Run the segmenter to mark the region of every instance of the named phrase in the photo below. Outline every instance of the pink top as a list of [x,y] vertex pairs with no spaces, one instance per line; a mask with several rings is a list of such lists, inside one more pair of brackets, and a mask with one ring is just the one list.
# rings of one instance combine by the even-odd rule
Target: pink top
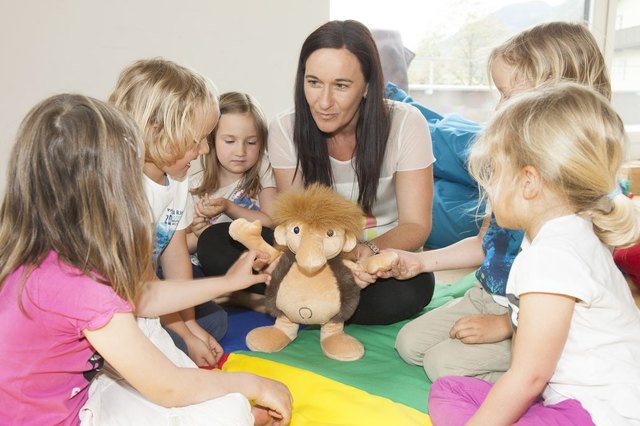
[[4,424],[79,424],[78,412],[87,399],[88,384],[102,364],[102,360],[84,336],[82,331],[99,329],[109,322],[115,312],[132,312],[132,306],[116,294],[110,286],[98,283],[75,268],[61,262],[55,252],[51,252],[37,269],[28,276],[22,294],[23,311],[18,302],[18,292],[25,267],[20,267],[9,275],[0,289],[0,422]]

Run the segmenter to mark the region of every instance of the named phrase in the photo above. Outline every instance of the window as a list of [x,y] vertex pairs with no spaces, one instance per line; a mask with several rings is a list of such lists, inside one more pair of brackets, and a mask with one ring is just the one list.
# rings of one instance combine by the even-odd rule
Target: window
[[[486,59],[491,48],[517,32],[541,22],[562,20],[576,22],[589,22],[597,39],[602,42],[608,62],[613,86],[613,105],[625,121],[633,143],[630,158],[640,158],[640,115],[637,111],[640,104],[640,2],[635,0],[454,0],[446,2],[431,0],[395,0],[387,2],[372,2],[365,0],[332,0],[330,6],[331,19],[357,19],[373,30],[379,45],[382,38],[393,39],[404,46],[406,88],[415,100],[442,114],[457,113],[481,123],[489,118],[494,109],[497,98],[495,92],[488,85],[486,66]],[[613,43],[605,45],[612,37]],[[396,67],[399,59],[393,59]],[[385,77],[389,73],[385,65]]]
[[640,114],[638,110],[640,103],[640,3],[636,0],[618,0],[615,10],[612,50],[613,50],[612,59],[610,68],[613,91],[613,105],[624,121],[630,140],[628,158],[640,158]]

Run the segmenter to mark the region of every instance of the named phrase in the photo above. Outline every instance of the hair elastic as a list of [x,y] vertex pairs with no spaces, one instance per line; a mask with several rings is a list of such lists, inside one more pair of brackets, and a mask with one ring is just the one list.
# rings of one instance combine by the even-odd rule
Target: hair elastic
[[608,193],[607,196],[610,200],[612,200],[617,196],[622,194],[622,191],[619,185],[617,183],[615,189]]

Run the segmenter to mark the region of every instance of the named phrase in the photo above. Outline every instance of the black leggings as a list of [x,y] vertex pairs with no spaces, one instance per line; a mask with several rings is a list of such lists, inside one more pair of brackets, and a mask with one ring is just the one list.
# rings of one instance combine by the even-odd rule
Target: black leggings
[[430,302],[434,292],[435,281],[434,274],[430,272],[421,274],[406,280],[398,280],[394,278],[384,279],[379,279],[374,283],[362,290],[359,304],[353,316],[349,319],[349,323],[369,325],[385,325],[411,318],[418,313]]
[[[374,325],[390,324],[410,318],[418,313],[430,302],[433,295],[435,282],[433,273],[424,273],[407,280],[398,280],[393,278],[382,279],[362,290],[358,307],[348,323]],[[228,233],[230,223],[213,224],[201,234],[198,240],[197,251],[198,257],[205,275],[210,276],[223,275],[246,249],[242,244],[232,239]],[[262,228],[262,236],[269,245],[274,243],[273,232],[270,228]],[[248,288],[250,292],[264,294],[265,284],[258,284]]]
[[[232,239],[229,235],[229,230],[230,222],[226,222],[213,225],[204,230],[198,239],[197,246],[197,255],[203,271],[206,276],[215,276],[224,275],[227,271],[246,249],[244,245]],[[269,228],[263,227],[262,232],[263,239],[272,246],[274,242],[273,231]],[[248,291],[256,293],[264,294],[265,284],[257,284],[247,288]]]

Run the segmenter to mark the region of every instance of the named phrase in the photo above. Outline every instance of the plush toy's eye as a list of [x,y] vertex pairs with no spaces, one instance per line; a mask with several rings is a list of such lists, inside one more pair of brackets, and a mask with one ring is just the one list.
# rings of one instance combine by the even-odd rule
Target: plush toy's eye
[[297,226],[296,225],[293,229],[294,234],[299,234],[300,232],[300,228]]
[[330,229],[330,231],[329,229],[326,233],[326,234],[329,238],[330,237],[334,236],[334,231]]

